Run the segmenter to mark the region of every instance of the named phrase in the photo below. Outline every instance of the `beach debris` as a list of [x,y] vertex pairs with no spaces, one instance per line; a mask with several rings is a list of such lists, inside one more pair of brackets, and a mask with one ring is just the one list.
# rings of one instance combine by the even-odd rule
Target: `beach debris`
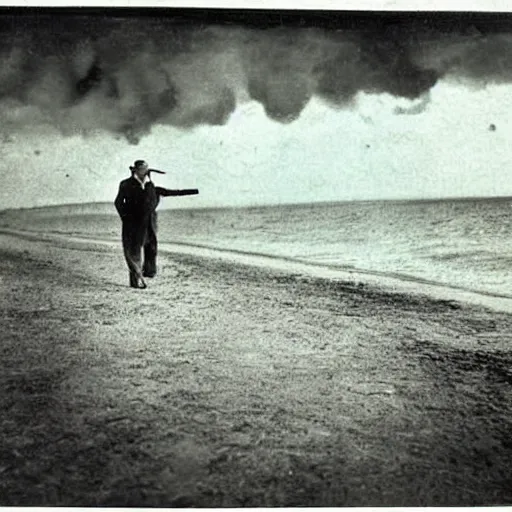
[[308,429],[308,433],[310,436],[325,437],[329,437],[333,435],[333,433],[329,430],[325,428],[315,426]]
[[126,416],[116,416],[118,417],[114,417],[107,419],[106,418],[106,423],[112,423],[122,421],[126,421],[126,420],[130,421],[130,417]]
[[194,499],[191,495],[181,494],[172,499],[171,503],[170,501],[170,506],[174,508],[185,508],[194,507],[195,505]]
[[14,143],[15,141],[15,140],[14,136],[4,133],[0,133],[0,139],[2,143],[7,144]]
[[395,395],[396,391],[393,386],[383,385],[379,386],[378,383],[363,383],[365,382],[346,387],[349,392],[366,396],[381,395]]
[[35,151],[34,149],[34,154],[38,156],[41,154],[41,150],[37,149]]
[[489,126],[489,131],[496,131],[496,125],[492,123]]

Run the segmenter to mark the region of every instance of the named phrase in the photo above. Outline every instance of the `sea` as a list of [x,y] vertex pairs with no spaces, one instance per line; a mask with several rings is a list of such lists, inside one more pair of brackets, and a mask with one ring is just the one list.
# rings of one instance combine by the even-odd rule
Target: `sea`
[[[234,208],[176,209],[160,209],[158,219],[160,242],[181,244],[184,249],[189,245],[218,249],[218,254],[236,252],[340,269],[427,282],[497,296],[512,297],[512,198],[466,198],[455,199],[404,201],[362,201]],[[84,204],[20,210],[10,210],[0,213],[0,227],[89,237],[107,240],[120,240],[120,222],[111,204]]]

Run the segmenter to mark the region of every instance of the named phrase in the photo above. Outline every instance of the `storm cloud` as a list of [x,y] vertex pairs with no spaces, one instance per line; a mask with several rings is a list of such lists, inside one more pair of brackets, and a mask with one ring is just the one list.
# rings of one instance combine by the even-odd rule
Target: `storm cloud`
[[253,100],[261,103],[268,117],[282,123],[294,122],[313,96],[319,98],[335,108],[354,107],[359,93],[386,94],[420,102],[415,108],[395,112],[420,114],[428,105],[430,89],[439,81],[449,80],[470,86],[512,82],[512,23],[506,23],[483,30],[470,22],[457,24],[441,23],[436,25],[405,19],[397,23],[386,23],[384,18],[373,17],[372,22],[314,24],[272,24],[256,27],[242,21],[231,23],[194,20],[186,23],[166,11],[166,16],[125,16],[111,12],[106,16],[51,13],[37,16],[20,12],[0,15],[0,113],[4,130],[13,133],[26,126],[51,126],[68,135],[106,131],[136,143],[156,124],[166,124],[187,129],[201,124],[224,125],[238,103]]

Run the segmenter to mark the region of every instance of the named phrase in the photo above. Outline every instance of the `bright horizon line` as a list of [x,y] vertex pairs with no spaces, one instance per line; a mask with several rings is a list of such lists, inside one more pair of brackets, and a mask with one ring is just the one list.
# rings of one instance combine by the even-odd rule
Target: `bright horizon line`
[[[477,195],[470,195],[466,196],[457,196],[394,198],[364,199],[350,199],[296,202],[284,203],[256,203],[244,205],[195,206],[189,207],[166,207],[159,209],[159,211],[168,210],[189,211],[198,210],[245,209],[260,208],[304,206],[311,205],[330,205],[348,203],[366,203],[393,202],[397,203],[420,202],[455,201],[480,200],[512,200],[512,195],[506,195],[502,196],[498,195],[481,196]],[[60,203],[36,206],[18,207],[0,209],[0,214],[15,211],[25,211],[40,210],[66,207],[70,207],[102,205],[109,205],[113,207],[115,203],[107,201],[91,201],[93,202],[65,203]]]

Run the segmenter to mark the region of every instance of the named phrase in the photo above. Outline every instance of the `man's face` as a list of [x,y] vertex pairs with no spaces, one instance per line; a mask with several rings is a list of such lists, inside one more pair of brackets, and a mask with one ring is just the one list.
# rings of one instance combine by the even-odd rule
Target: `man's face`
[[148,173],[148,167],[146,166],[141,166],[143,167],[138,167],[135,169],[135,173],[140,180],[143,180],[144,178]]

